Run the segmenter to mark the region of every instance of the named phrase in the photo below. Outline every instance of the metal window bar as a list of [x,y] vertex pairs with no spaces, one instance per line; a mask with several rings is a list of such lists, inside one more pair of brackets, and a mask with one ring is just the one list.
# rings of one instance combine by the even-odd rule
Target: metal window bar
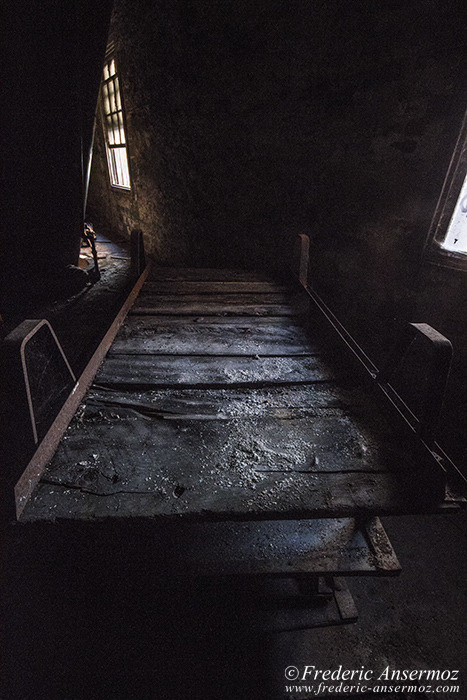
[[116,71],[115,59],[111,59],[104,66],[102,89],[102,101],[104,116],[104,125],[109,172],[112,185],[130,189],[129,165],[125,132],[124,127],[122,102],[119,81]]

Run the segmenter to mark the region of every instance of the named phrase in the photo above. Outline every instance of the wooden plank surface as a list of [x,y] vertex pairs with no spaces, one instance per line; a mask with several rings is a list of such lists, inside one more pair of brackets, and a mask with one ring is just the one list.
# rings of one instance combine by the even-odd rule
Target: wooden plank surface
[[190,268],[177,268],[152,266],[150,275],[148,279],[148,284],[155,280],[204,281],[230,281],[237,282],[241,281],[266,282],[275,282],[270,275],[261,272],[230,269]]
[[144,355],[113,355],[108,357],[101,367],[96,378],[96,384],[108,386],[137,385],[151,387],[217,387],[239,385],[253,386],[257,384],[272,384],[313,383],[333,380],[333,373],[315,356],[303,357],[268,357],[258,358],[254,357],[180,356],[164,355],[156,356]]
[[300,296],[290,296],[286,294],[229,294],[195,295],[167,295],[147,293],[140,295],[133,309],[133,314],[156,315],[174,315],[221,316],[225,315],[240,316],[293,316],[305,314],[308,305],[308,300]]
[[263,327],[269,325],[273,325],[277,327],[287,328],[299,325],[301,328],[314,327],[308,321],[307,317],[274,316],[239,315],[216,316],[210,315],[186,315],[180,314],[172,315],[156,314],[151,316],[150,314],[140,314],[136,311],[129,313],[127,320],[129,323],[132,318],[142,320],[155,328],[160,325],[175,327],[187,325],[224,325],[231,326],[237,324],[242,327],[257,328]]
[[379,420],[375,412],[368,408],[364,397],[358,388],[344,391],[333,382],[314,383],[312,392],[307,385],[281,386],[272,386],[265,388],[242,388],[227,386],[221,388],[185,389],[177,387],[143,390],[138,387],[134,388],[128,387],[121,391],[112,387],[106,388],[94,385],[89,391],[86,398],[86,404],[116,406],[127,404],[142,412],[162,415],[166,418],[193,415],[215,416],[219,419],[243,416],[271,416],[287,418],[294,417],[339,416],[352,418],[356,425],[362,424],[379,436],[389,426],[383,421]]
[[356,419],[352,414],[352,397],[341,393],[338,387],[320,385],[303,407],[304,387],[247,391],[237,389],[209,391],[186,390],[117,392],[93,387],[61,443],[26,514],[25,519],[127,517],[210,519],[239,519],[309,517],[343,517],[358,513],[413,512],[427,507],[410,466],[403,457],[403,445],[390,443],[364,418]]
[[286,293],[290,291],[290,287],[271,282],[263,281],[204,281],[182,280],[159,280],[153,277],[147,284],[145,288],[145,293],[181,295],[187,295],[196,294],[200,295],[217,294],[230,294],[234,293],[251,294]]
[[147,518],[151,519],[226,520],[284,519],[350,517],[357,513],[361,515],[427,512],[436,507],[436,503],[422,496],[412,481],[399,474],[383,473],[358,473],[338,473],[267,475],[255,489],[229,486],[214,478],[208,483],[201,483],[204,489],[195,491],[186,478],[179,484],[168,480],[155,489],[148,476],[147,488],[140,492],[132,492],[124,488],[107,495],[92,493],[82,487],[74,488],[42,480],[23,516],[24,521],[51,519]]
[[[118,483],[128,479],[144,480],[144,475],[151,475],[157,480],[156,470],[167,470],[181,478],[188,468],[193,478],[216,465],[218,477],[238,475],[240,482],[260,481],[258,474],[295,472],[308,473],[361,471],[378,472],[388,468],[394,455],[361,425],[353,421],[342,411],[323,412],[312,419],[283,410],[273,411],[259,415],[233,415],[211,412],[197,413],[183,404],[169,414],[140,405],[137,401],[132,404],[116,403],[112,392],[108,397],[83,404],[78,417],[72,424],[53,461],[52,471],[68,474],[71,467],[73,475],[81,460],[93,472],[98,471],[105,477],[108,472],[106,462],[118,476]],[[112,485],[104,481],[101,486],[105,490]],[[131,465],[130,476],[126,472],[126,465]]]
[[257,326],[250,324],[243,324],[238,320],[228,325],[187,323],[176,325],[163,325],[151,316],[134,317],[126,322],[112,345],[110,356],[118,354],[178,354],[205,355],[302,355],[318,353],[317,345],[312,346],[309,337],[304,328],[297,325],[279,323]]
[[293,296],[283,292],[264,293],[214,293],[205,295],[196,293],[178,294],[158,292],[153,292],[148,290],[140,294],[136,305],[143,304],[147,307],[152,306],[157,307],[160,303],[183,304],[193,303],[198,304],[215,304],[219,305],[226,304],[251,305],[263,306],[264,305],[287,305],[293,301]]
[[143,297],[134,308],[133,314],[154,316],[159,315],[175,315],[212,316],[216,317],[221,316],[276,316],[293,317],[304,313],[304,306],[292,307],[288,304],[260,304],[250,303],[243,304],[239,303],[185,302],[176,303],[178,302],[160,300],[156,302],[151,299],[151,304],[145,303]]
[[357,389],[343,389],[310,340],[312,334],[294,317],[305,312],[307,301],[262,279],[230,274],[220,280],[217,272],[191,272],[182,279],[176,270],[156,277],[141,295],[99,371],[97,377],[60,444],[24,519],[127,517],[209,519],[253,519],[343,517],[364,513],[416,511],[418,487],[408,466],[403,443],[394,441],[386,427],[381,427]]
[[[398,572],[399,566],[393,551],[391,557],[387,556],[383,559],[378,554],[383,548],[391,552],[391,546],[377,517],[369,521],[375,534],[368,538],[369,527],[351,518],[331,520],[246,522],[190,523],[159,522],[144,530],[146,523],[128,522],[123,537],[131,551],[126,550],[126,560],[129,571],[141,561],[155,559],[161,571],[170,571],[172,575],[265,575],[288,576],[293,570],[297,573],[337,574],[392,575]],[[110,532],[103,526],[94,529],[80,528],[82,541],[90,537],[93,543],[91,556],[98,566],[110,565],[115,555],[112,544],[117,538],[121,547],[126,548],[118,534],[124,532],[119,527]],[[67,529],[70,546],[77,538]],[[372,544],[378,540],[384,545],[373,548]],[[131,542],[137,542],[137,547],[131,547]],[[62,532],[64,543],[67,536]]]

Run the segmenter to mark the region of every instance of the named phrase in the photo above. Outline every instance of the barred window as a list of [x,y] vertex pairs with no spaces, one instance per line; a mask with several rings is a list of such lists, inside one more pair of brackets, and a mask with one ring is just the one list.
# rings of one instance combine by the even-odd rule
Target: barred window
[[126,137],[125,132],[121,92],[114,59],[112,58],[105,63],[103,74],[102,91],[102,100],[104,119],[104,127],[109,174],[112,186],[127,189],[131,189]]

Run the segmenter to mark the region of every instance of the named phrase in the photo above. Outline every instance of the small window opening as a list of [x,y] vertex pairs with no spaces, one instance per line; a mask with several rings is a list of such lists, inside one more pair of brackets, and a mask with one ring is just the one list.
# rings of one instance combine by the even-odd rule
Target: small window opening
[[102,93],[102,101],[104,117],[104,127],[109,174],[112,186],[130,189],[130,179],[127,146],[124,124],[122,101],[119,80],[117,74],[115,60],[112,58],[105,63],[103,74]]
[[441,243],[441,247],[448,251],[463,253],[467,253],[467,176],[465,176],[462,188],[453,212],[444,241]]
[[463,270],[467,269],[467,178],[466,174],[467,166],[467,115],[466,113],[456,144],[429,230],[424,251],[425,258],[434,264]]

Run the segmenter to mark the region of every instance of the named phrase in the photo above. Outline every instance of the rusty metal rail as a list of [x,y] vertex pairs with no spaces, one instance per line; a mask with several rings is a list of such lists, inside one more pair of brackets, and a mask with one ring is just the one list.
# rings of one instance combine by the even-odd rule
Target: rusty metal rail
[[[463,494],[467,486],[467,479],[450,458],[435,439],[450,370],[452,357],[452,346],[449,340],[426,323],[408,323],[386,363],[380,371],[377,367],[316,292],[308,283],[309,238],[302,234],[297,239],[294,273],[299,282],[321,312],[328,323],[351,352],[365,371],[367,376],[385,397],[395,413],[400,418],[403,425],[415,435],[423,454],[435,468],[440,469],[450,478],[453,487],[461,490]],[[431,344],[433,353],[425,394],[421,416],[416,416],[390,382],[395,376],[410,348],[417,339],[422,339]]]
[[[28,401],[27,405],[29,410],[31,427],[36,448],[25,469],[19,478],[13,474],[9,478],[14,478],[14,504],[10,498],[10,491],[8,487],[4,507],[7,519],[15,515],[19,518],[33,491],[39,481],[43,471],[51,458],[102,362],[127,314],[137,297],[139,292],[145,281],[149,271],[145,257],[143,240],[141,231],[136,230],[131,233],[131,267],[135,282],[132,289],[93,355],[90,359],[80,377],[76,379],[70,367],[57,338],[49,322],[44,320],[26,320],[5,339],[4,344],[10,356],[18,355],[22,362],[23,381]],[[36,411],[34,411],[26,358],[26,350],[29,342],[44,330],[48,330],[56,348],[55,353],[65,366],[70,380],[62,386],[67,392],[61,399],[61,403],[56,408],[55,418],[42,435],[38,436]]]

